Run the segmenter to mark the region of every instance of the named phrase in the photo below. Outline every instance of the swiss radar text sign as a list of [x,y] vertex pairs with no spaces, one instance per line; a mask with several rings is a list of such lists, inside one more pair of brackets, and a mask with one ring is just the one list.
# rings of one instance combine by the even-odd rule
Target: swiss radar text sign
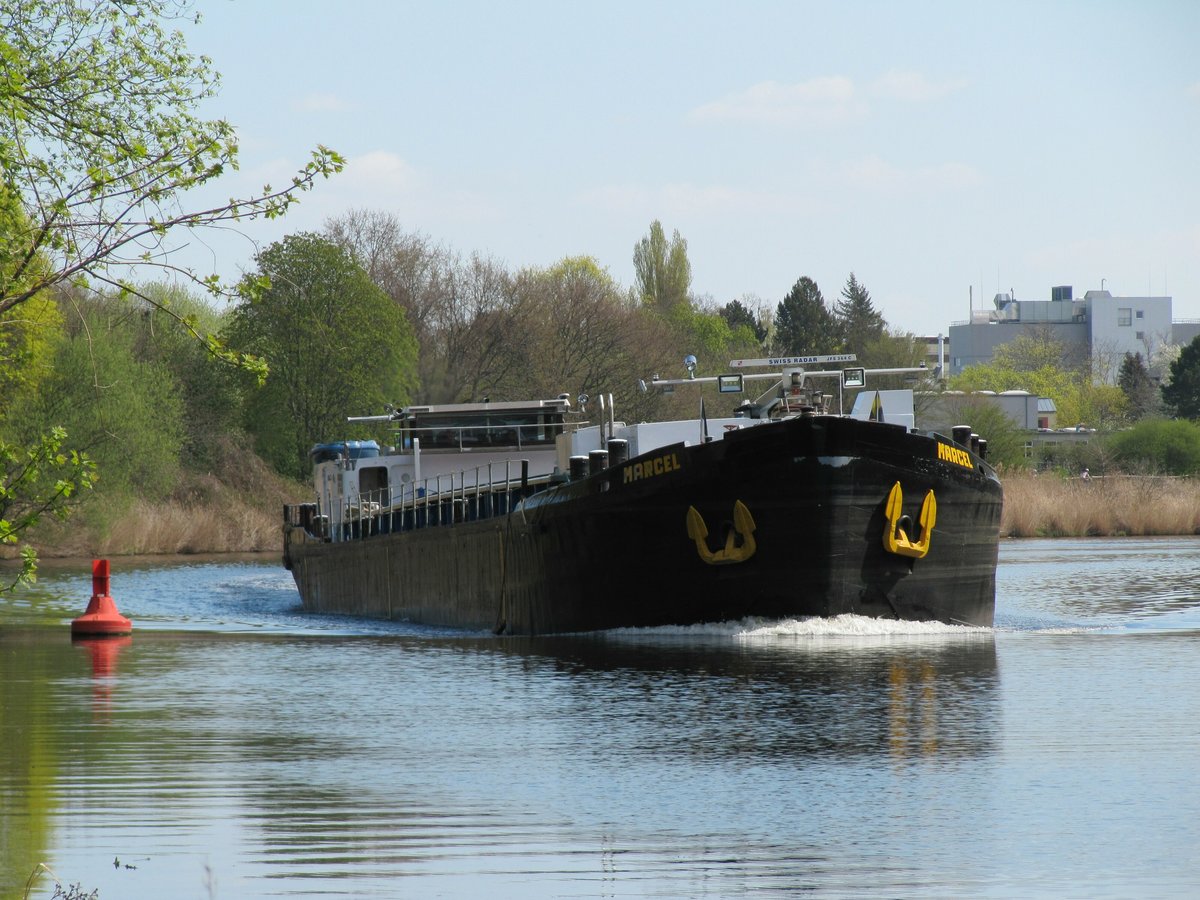
[[755,366],[767,366],[774,367],[815,364],[852,362],[856,361],[856,354],[838,354],[834,355],[820,355],[730,360],[730,368],[739,368]]

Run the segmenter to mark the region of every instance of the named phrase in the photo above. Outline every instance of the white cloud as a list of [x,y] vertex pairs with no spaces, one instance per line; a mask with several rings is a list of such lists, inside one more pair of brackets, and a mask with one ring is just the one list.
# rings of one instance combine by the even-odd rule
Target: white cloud
[[699,106],[689,113],[689,120],[702,123],[711,122],[737,121],[773,125],[809,125],[834,124],[858,118],[866,113],[866,105],[851,79],[843,76],[824,76],[793,84],[784,84],[774,81],[761,82],[745,90]]
[[690,183],[671,183],[652,188],[635,185],[605,185],[583,193],[578,198],[581,205],[607,212],[628,213],[659,216],[693,216],[763,213],[787,208],[790,201],[778,194],[747,190],[725,185],[698,185]]
[[901,168],[877,156],[871,156],[843,164],[839,174],[839,180],[851,187],[874,193],[906,193],[964,189],[977,185],[982,180],[979,172],[968,164],[951,162],[908,168]]
[[606,185],[586,191],[579,195],[578,200],[581,205],[607,212],[616,212],[621,213],[639,211],[652,205],[652,193],[643,187],[628,185]]
[[[289,230],[318,230],[326,217],[339,215],[353,207],[394,210],[411,208],[423,191],[423,178],[417,170],[396,154],[385,151],[374,151],[347,159],[344,170],[326,180],[319,179],[313,190],[298,195],[299,203],[281,221],[286,222]],[[276,158],[260,164],[242,174],[242,193],[260,189],[266,183],[278,190],[289,184],[302,166],[295,161],[285,158]]]
[[1200,81],[1187,86],[1186,92],[1192,99],[1200,100]]
[[307,113],[318,112],[339,112],[349,110],[349,105],[341,97],[330,92],[313,92],[293,102],[292,107],[294,111]]
[[[335,202],[343,202],[348,198],[379,203],[394,202],[407,195],[411,195],[421,187],[423,180],[418,171],[398,155],[385,151],[374,151],[347,159],[343,172],[332,176],[327,180],[319,179],[313,190],[299,195],[302,205],[310,205],[328,198]],[[267,183],[277,190],[288,185],[304,164],[288,158],[278,157],[263,162],[244,172],[239,180],[243,182],[242,191],[257,190]]]
[[353,207],[377,209],[396,213],[404,222],[423,222],[432,227],[440,223],[474,223],[497,220],[501,215],[495,200],[486,195],[459,187],[447,188],[439,183],[433,174],[416,168],[400,156],[390,151],[377,150],[349,158],[343,172],[323,183],[311,194],[327,210],[326,215],[338,215]]
[[419,186],[421,180],[415,169],[401,157],[388,151],[377,150],[348,159],[344,172],[334,179],[334,183],[343,182],[340,186],[350,190],[387,196],[407,193]]
[[861,119],[869,112],[868,98],[913,103],[937,100],[966,86],[962,79],[933,81],[920,72],[891,70],[862,89],[846,76],[824,76],[790,84],[773,81],[764,81],[695,108],[688,115],[689,120],[700,123],[725,122],[746,122],[776,126],[833,125]]
[[777,195],[719,185],[696,185],[688,183],[664,185],[660,191],[664,207],[672,213],[682,215],[717,213],[732,213],[761,212],[778,206]]
[[869,90],[872,96],[908,102],[927,102],[938,99],[965,87],[966,81],[958,79],[933,82],[921,73],[908,71],[893,70],[886,73],[872,83]]

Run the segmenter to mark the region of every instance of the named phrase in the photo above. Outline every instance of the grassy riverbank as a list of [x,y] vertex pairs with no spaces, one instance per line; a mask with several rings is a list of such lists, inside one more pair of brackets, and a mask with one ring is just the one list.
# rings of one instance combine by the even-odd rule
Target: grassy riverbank
[[1200,478],[1115,475],[1084,480],[1078,477],[1068,478],[1053,474],[1011,473],[1004,478],[1005,502],[1001,533],[1008,537],[1062,536],[1121,536],[1188,535],[1200,533]]
[[[282,505],[307,500],[312,488],[279,477],[255,455],[231,445],[223,449],[216,470],[222,474],[184,472],[170,496],[157,502],[140,498],[111,498],[99,493],[85,496],[83,505],[64,521],[45,519],[28,539],[43,559],[59,557],[105,557],[174,554],[199,554],[280,551],[282,546]],[[0,558],[15,556],[13,548],[4,548]]]

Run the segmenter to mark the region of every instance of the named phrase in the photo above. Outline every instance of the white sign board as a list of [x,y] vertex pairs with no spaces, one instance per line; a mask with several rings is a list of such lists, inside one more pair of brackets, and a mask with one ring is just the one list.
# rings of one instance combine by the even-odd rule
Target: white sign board
[[786,366],[835,363],[852,362],[856,361],[856,354],[837,354],[833,355],[820,355],[730,360],[730,368],[739,368],[755,366],[781,367]]

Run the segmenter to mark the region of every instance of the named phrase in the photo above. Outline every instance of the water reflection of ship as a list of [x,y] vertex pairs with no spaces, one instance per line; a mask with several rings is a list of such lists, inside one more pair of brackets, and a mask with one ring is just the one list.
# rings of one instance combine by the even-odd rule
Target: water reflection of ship
[[[906,765],[913,759],[951,760],[992,754],[1001,727],[997,658],[990,631],[964,636],[789,639],[746,639],[727,634],[695,638],[673,635],[631,636],[609,633],[550,637],[432,636],[368,639],[362,643],[417,670],[416,659],[438,662],[416,680],[431,677],[437,688],[406,699],[387,698],[405,708],[401,721],[420,723],[433,714],[439,725],[381,733],[383,758],[366,757],[356,768],[340,765],[354,749],[333,729],[253,740],[253,757],[269,764],[269,776],[246,786],[245,806],[266,844],[266,859],[287,860],[291,871],[337,859],[362,859],[391,872],[486,858],[503,846],[559,847],[562,820],[544,816],[545,799],[536,786],[523,795],[536,814],[511,799],[496,808],[495,780],[518,776],[526,764],[525,739],[534,746],[529,760],[563,760],[559,801],[578,809],[574,789],[591,794],[613,768],[658,773],[660,764],[690,768],[700,773],[767,771],[774,768],[843,767],[853,774],[874,764]],[[296,778],[296,754],[330,761],[320,770],[340,774],[334,783]],[[421,706],[432,696],[458,698],[436,707]],[[425,760],[412,767],[404,761],[413,752]]]
[[[998,724],[998,672],[994,642],[990,633],[970,635],[858,637],[844,636],[807,639],[628,638],[611,635],[478,641],[476,649],[520,658],[524,667],[547,664],[568,677],[565,684],[580,706],[604,704],[603,727],[637,728],[636,740],[644,746],[718,757],[849,757],[884,754],[895,757],[975,755],[992,751]],[[597,717],[579,709],[565,715],[595,721]]]

